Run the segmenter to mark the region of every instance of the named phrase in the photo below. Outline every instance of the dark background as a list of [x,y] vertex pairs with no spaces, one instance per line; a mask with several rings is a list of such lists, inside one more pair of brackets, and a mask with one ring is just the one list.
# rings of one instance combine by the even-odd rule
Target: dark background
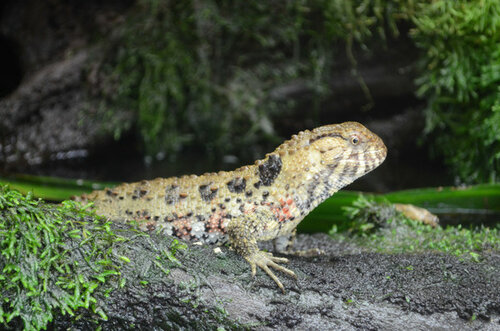
[[[376,26],[369,26],[374,35],[361,41],[325,35],[315,39],[310,33],[301,33],[293,42],[267,46],[266,41],[256,42],[252,25],[235,28],[233,33],[222,22],[217,37],[208,40],[183,38],[190,33],[161,24],[170,20],[168,11],[196,12],[198,1],[179,9],[167,1],[159,13],[152,13],[147,1],[140,2],[128,1],[54,1],[45,2],[29,1],[4,1],[0,8],[0,167],[2,174],[20,173],[113,181],[127,181],[209,171],[229,170],[261,158],[294,133],[321,125],[352,120],[360,122],[382,137],[389,149],[388,158],[381,167],[355,184],[350,188],[380,192],[417,187],[451,185],[456,178],[438,153],[431,157],[432,140],[424,136],[426,100],[416,96],[419,57],[422,52],[408,35],[412,27],[408,21],[398,21],[397,34],[386,32],[381,39]],[[168,120],[171,113],[179,114],[173,124],[164,125],[153,138],[145,137],[144,131],[151,131],[137,103],[140,98],[151,100],[149,95],[131,94],[129,103],[112,98],[120,88],[109,83],[127,79],[116,74],[124,54],[140,54],[143,45],[156,45],[151,52],[161,49],[161,37],[149,37],[152,31],[177,33],[196,49],[194,59],[201,61],[191,67],[202,68],[204,43],[210,44],[206,61],[227,59],[218,73],[211,76],[220,88],[231,89],[239,72],[254,74],[257,88],[243,85],[243,96],[258,90],[263,96],[256,104],[257,120],[238,109],[244,109],[246,100],[242,97],[241,108],[231,100],[240,90],[217,99],[220,92],[205,92],[214,100],[205,110],[172,97],[174,107],[158,109]],[[314,40],[324,42],[327,65],[323,66],[320,83],[315,85],[311,67]],[[288,61],[298,69],[295,75],[270,74],[264,71]],[[243,13],[222,11],[230,5],[220,2],[217,13],[236,22]],[[224,44],[227,40],[234,42],[223,56],[216,56],[217,46],[212,41]],[[188,100],[199,95],[189,90],[194,83],[192,76],[181,91]],[[130,31],[138,26],[144,28],[144,44],[138,42]],[[273,21],[261,26],[262,36],[273,36]],[[235,120],[220,129],[214,124],[229,117]],[[250,7],[248,15],[268,15],[255,9]],[[148,68],[143,59],[132,67]],[[185,76],[181,64],[176,73],[181,79]],[[288,22],[275,22],[277,31]],[[323,27],[304,26],[303,31],[314,27],[320,33]],[[154,142],[163,140],[168,143],[154,147]],[[162,53],[164,60],[177,53]],[[298,44],[302,48],[299,55],[293,53]],[[165,75],[157,81],[169,81],[170,75]],[[163,121],[162,116],[151,119],[153,123]],[[150,27],[143,27],[152,16]],[[260,75],[259,66],[266,68]]]

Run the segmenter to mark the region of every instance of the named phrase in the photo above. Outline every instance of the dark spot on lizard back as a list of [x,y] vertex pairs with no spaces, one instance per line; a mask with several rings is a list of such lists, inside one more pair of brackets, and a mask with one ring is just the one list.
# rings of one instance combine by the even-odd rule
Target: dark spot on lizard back
[[115,197],[119,194],[115,192],[110,189],[106,189],[106,191],[105,191],[108,196]]
[[148,192],[148,190],[138,187],[137,189],[136,187],[134,194],[138,195],[141,198],[145,196]]
[[227,183],[228,190],[233,193],[240,193],[244,191],[246,187],[246,179],[240,177],[236,177]]
[[200,185],[199,188],[200,195],[202,199],[203,200],[207,202],[211,201],[216,195],[218,190],[217,188],[210,188],[211,182],[210,184]]
[[165,203],[168,204],[176,204],[179,198],[179,187],[176,185],[170,185],[166,187],[165,192]]
[[281,170],[282,166],[282,160],[278,155],[272,154],[268,158],[268,160],[264,163],[259,166],[259,175],[260,181],[264,186],[268,186],[272,185],[274,181],[278,176]]

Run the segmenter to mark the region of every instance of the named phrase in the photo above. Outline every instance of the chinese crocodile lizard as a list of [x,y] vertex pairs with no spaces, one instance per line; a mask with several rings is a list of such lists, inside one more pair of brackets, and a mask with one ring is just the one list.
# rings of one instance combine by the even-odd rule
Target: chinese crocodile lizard
[[309,212],[341,188],[374,169],[384,161],[388,150],[379,137],[357,122],[347,122],[339,124],[328,125],[301,132],[283,143],[273,152],[266,155],[264,159],[256,161],[254,165],[245,166],[229,172],[207,173],[199,176],[193,175],[180,177],[158,178],[153,180],[122,184],[114,188],[97,191],[81,196],[79,201],[93,201],[97,213],[118,222],[139,221],[141,229],[148,231],[161,229],[164,233],[188,240],[212,244],[228,243],[249,262],[254,276],[257,266],[263,269],[284,292],[284,286],[269,267],[295,277],[294,272],[278,264],[288,262],[287,258],[275,257],[270,253],[261,251],[258,247],[258,242],[292,234],[297,226]]

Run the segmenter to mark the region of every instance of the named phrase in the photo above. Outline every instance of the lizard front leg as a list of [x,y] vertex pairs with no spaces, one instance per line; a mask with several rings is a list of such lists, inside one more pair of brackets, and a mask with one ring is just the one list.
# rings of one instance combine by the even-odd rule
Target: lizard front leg
[[261,235],[266,231],[265,220],[268,219],[258,213],[250,215],[244,215],[232,219],[227,231],[230,244],[238,253],[244,257],[251,267],[252,276],[256,275],[257,266],[264,270],[276,283],[283,293],[285,292],[284,286],[275,274],[271,271],[270,267],[285,273],[295,278],[297,277],[294,272],[278,264],[279,263],[287,263],[288,259],[285,258],[275,257],[270,253],[261,251],[258,247],[257,241]]

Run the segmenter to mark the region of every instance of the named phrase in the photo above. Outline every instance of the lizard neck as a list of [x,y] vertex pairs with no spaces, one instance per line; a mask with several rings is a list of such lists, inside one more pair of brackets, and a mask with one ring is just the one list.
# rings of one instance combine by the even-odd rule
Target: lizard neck
[[255,187],[263,191],[277,192],[271,195],[278,201],[285,201],[290,198],[292,198],[297,208],[297,216],[305,216],[317,206],[336,192],[341,188],[349,184],[355,179],[350,176],[349,169],[342,160],[342,154],[339,158],[338,161],[328,165],[323,164],[316,153],[309,151],[298,151],[291,155],[287,153],[272,153],[267,155],[265,159],[256,162],[255,167],[255,174],[258,179]]
[[337,166],[327,166],[314,172],[309,171],[304,173],[300,176],[295,176],[297,180],[293,195],[297,205],[301,212],[301,214],[305,216],[325,200],[332,196],[336,192],[353,181],[346,177],[342,178],[342,169]]

